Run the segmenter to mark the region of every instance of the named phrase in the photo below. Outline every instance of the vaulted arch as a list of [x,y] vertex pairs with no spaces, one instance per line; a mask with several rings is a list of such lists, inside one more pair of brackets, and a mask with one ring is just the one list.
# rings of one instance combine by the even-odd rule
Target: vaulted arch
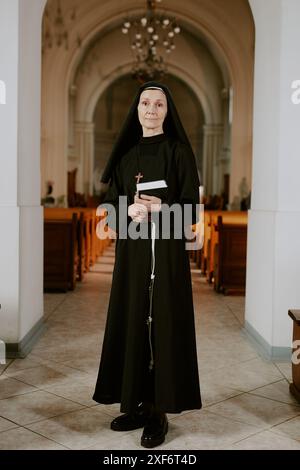
[[[252,126],[253,64],[254,44],[254,26],[250,8],[247,1],[234,2],[230,1],[226,3],[226,11],[221,0],[214,2],[205,0],[195,7],[195,2],[189,0],[183,3],[175,1],[165,1],[163,6],[176,15],[193,42],[201,41],[205,44],[217,63],[221,74],[223,87],[233,86],[233,110],[231,162],[231,201],[239,192],[238,185],[245,175],[250,185],[251,179]],[[126,12],[118,1],[113,1],[101,3],[91,0],[82,4],[77,3],[79,20],[75,27],[83,40],[82,50],[72,47],[68,53],[62,50],[48,51],[43,60],[43,72],[42,171],[43,179],[56,175],[56,194],[65,194],[68,150],[68,124],[69,90],[75,79],[77,71],[84,56],[95,41],[110,32],[118,29],[125,14],[141,12],[140,3],[133,0],[126,2]],[[217,106],[212,103],[212,95],[208,94],[200,74],[194,71],[201,65],[202,55],[190,54],[186,59],[186,63],[178,65],[175,58],[170,60],[170,71],[184,80],[195,92],[204,110],[207,124],[220,125],[220,110],[213,116]],[[81,109],[89,102],[87,116],[91,117],[91,110],[100,89],[104,89],[104,83],[108,83],[117,75],[128,68],[131,58],[125,54],[122,63],[111,63],[110,71],[94,87],[94,92],[90,93]],[[119,42],[115,48],[116,57],[123,43]],[[206,86],[210,85],[206,79]]]

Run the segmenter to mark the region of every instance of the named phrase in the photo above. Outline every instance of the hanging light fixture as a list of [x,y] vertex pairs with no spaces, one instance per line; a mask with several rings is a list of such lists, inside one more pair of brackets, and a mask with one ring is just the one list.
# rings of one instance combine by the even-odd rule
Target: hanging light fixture
[[175,36],[179,34],[181,30],[175,18],[170,17],[166,15],[157,13],[155,10],[157,5],[162,0],[146,0],[146,12],[142,16],[128,17],[124,20],[122,27],[122,33],[129,36],[130,46],[134,56],[134,64],[132,70],[132,77],[143,83],[148,80],[160,80],[167,72],[167,66],[164,58],[176,48],[175,42]]
[[[67,51],[69,48],[69,32],[76,19],[76,11],[75,6],[72,10],[68,15],[63,13],[61,4],[61,0],[56,0],[56,2],[53,1],[52,5],[46,7],[43,19],[42,48],[43,52],[44,52],[46,48],[60,47],[64,46]],[[76,41],[78,47],[82,46],[81,45],[81,39],[78,34]]]

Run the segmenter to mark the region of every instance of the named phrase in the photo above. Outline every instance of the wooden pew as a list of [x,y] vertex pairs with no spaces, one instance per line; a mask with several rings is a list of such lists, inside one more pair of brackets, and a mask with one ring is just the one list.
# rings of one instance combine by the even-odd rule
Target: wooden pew
[[65,291],[74,289],[76,284],[77,259],[76,252],[76,242],[77,236],[76,232],[77,226],[77,215],[75,212],[70,219],[44,219],[44,290],[60,290]]
[[213,279],[215,262],[214,256],[215,252],[215,246],[218,242],[218,233],[217,231],[218,217],[222,216],[223,223],[227,223],[236,224],[240,223],[242,224],[247,223],[247,212],[243,211],[209,211],[209,220],[208,224],[209,228],[208,234],[207,255],[207,263],[206,276],[209,283],[212,283]]
[[214,248],[214,287],[216,291],[226,294],[232,293],[245,294],[246,274],[247,233],[247,216],[236,217],[224,216],[219,215],[215,230],[217,235],[217,239]]
[[95,264],[96,260],[100,253],[97,255],[97,241],[96,228],[97,222],[96,209],[92,208],[81,208],[80,210],[84,213],[84,217],[86,222],[85,227],[86,254],[85,265],[85,270],[88,271],[91,265]]
[[73,214],[77,214],[76,237],[76,255],[77,277],[77,281],[82,281],[84,275],[86,262],[86,243],[85,239],[86,223],[87,223],[83,212],[80,208],[44,208],[44,219],[49,220],[72,220]]
[[211,211],[207,210],[208,211],[204,211],[204,240],[203,247],[201,251],[200,268],[203,274],[206,274],[207,270],[208,260],[208,255],[210,243],[210,235],[211,231],[210,226]]
[[101,240],[97,236],[96,230],[98,222],[100,221],[101,217],[96,215],[96,208],[83,208],[44,208],[44,217],[50,219],[67,219],[71,218],[73,213],[76,213],[78,218],[78,227],[77,231],[78,237],[78,253],[79,259],[77,264],[78,266],[78,280],[82,280],[84,272],[87,272],[97,259],[103,252],[106,246],[107,246],[111,243],[110,239]]

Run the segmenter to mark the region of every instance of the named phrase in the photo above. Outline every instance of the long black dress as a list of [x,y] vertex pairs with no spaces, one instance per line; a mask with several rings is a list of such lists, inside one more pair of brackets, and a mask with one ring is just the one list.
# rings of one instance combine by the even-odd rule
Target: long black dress
[[[151,268],[151,239],[123,239],[119,237],[116,241],[116,256],[99,372],[93,399],[97,402],[106,404],[121,403],[120,412],[133,412],[139,402],[144,401],[148,385],[149,344],[148,329],[146,322],[149,308],[149,283]],[[153,381],[149,382],[154,387],[152,395],[156,406],[167,413],[179,413],[185,410],[202,408],[198,373],[191,278],[188,252],[185,248],[185,239],[170,239],[157,238],[155,242],[155,277],[153,297],[153,321],[152,325],[154,357]],[[140,153],[138,169],[135,146],[124,156],[114,170],[105,201],[113,204],[118,211],[118,195],[126,195],[128,205],[133,204],[136,187],[135,175],[139,169],[144,176],[142,182],[165,179],[168,187],[162,202],[170,205],[175,202],[193,204],[193,208],[199,201],[199,180],[194,157],[186,144],[179,142],[172,142],[164,133],[149,137],[141,137],[139,145]],[[126,213],[125,224],[131,222],[131,218]],[[115,228],[118,232],[120,228],[118,223]]]

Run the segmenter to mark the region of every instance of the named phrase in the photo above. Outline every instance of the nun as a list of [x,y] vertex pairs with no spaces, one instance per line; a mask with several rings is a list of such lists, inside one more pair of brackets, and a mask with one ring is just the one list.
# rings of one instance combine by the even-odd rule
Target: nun
[[[158,223],[164,214],[163,208],[171,207],[176,204],[183,208],[187,205],[192,208],[190,224],[198,223],[199,193],[200,182],[194,154],[178,114],[171,92],[166,85],[152,81],[141,85],[133,101],[101,178],[101,182],[109,186],[103,203],[115,211],[114,217],[108,208],[107,223],[116,233],[115,262],[99,370],[93,398],[97,403],[104,404],[120,403],[120,415],[111,422],[111,429],[115,431],[126,431],[142,428],[141,445],[147,448],[153,448],[163,443],[168,430],[167,414],[202,408],[198,371],[193,299],[189,258],[184,231],[181,237],[175,236],[175,224],[170,217],[169,237],[163,236],[162,224]],[[130,229],[124,237],[124,230],[132,224],[136,227],[149,226],[149,237],[130,237]],[[137,191],[138,184],[158,181],[167,183],[163,188],[148,191]]]

